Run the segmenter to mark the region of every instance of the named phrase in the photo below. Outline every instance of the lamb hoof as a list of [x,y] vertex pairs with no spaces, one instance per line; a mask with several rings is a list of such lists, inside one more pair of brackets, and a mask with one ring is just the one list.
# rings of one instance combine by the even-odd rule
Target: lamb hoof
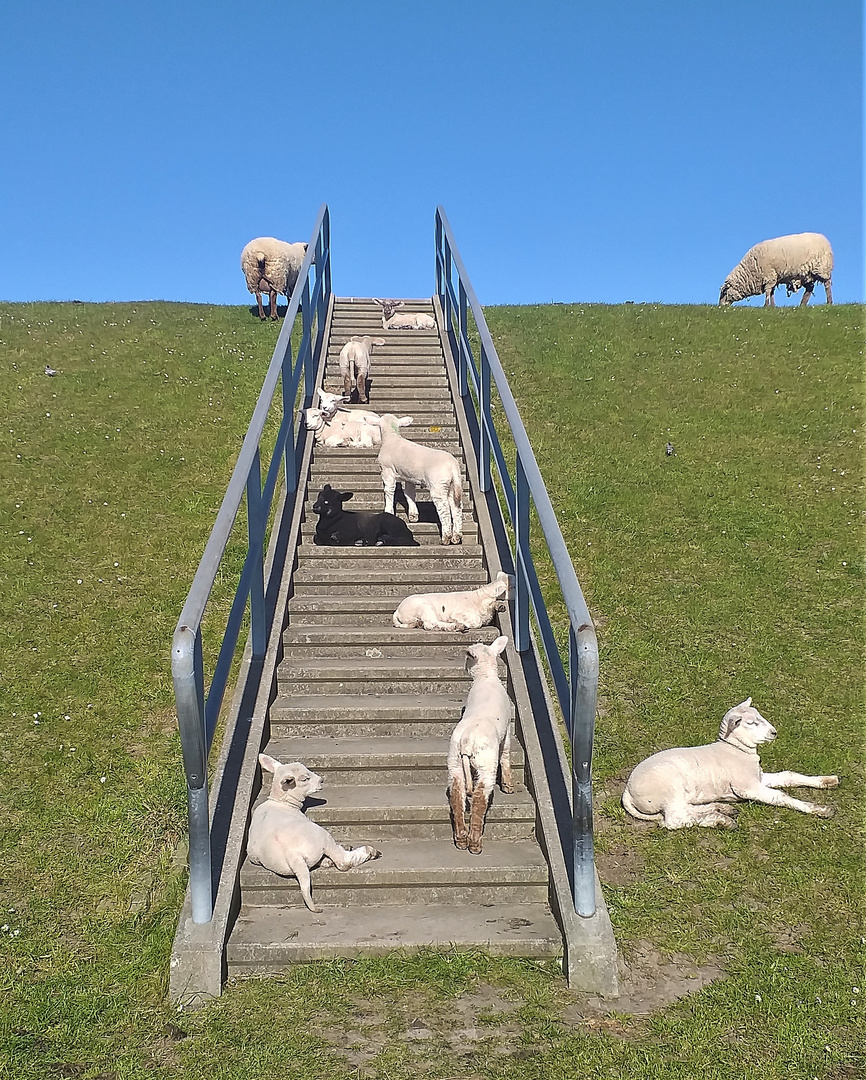
[[465,850],[468,846],[468,837],[462,837],[454,836],[454,843],[455,847],[461,850]]
[[833,788],[839,786],[839,777],[835,775],[827,776],[822,778],[823,782],[821,787],[828,788]]
[[500,785],[501,791],[505,794],[514,794],[515,790],[514,786],[510,786]]
[[414,513],[410,512],[407,514],[409,522],[416,523],[419,519],[419,515],[417,509]]
[[832,818],[835,814],[835,809],[830,806],[817,806],[813,812],[817,816],[824,818]]
[[469,852],[474,855],[480,855],[482,852],[482,845],[481,841],[474,841],[470,840],[468,847]]
[[454,534],[451,539],[452,544],[458,545],[462,543],[462,534]]

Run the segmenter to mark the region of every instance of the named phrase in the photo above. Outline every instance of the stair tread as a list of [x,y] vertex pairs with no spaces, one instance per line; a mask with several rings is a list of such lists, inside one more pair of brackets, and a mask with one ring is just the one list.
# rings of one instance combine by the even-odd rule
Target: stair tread
[[[445,775],[449,736],[396,736],[289,736],[271,738],[266,751],[280,761],[299,760],[315,771],[322,769],[326,781],[328,768],[348,768],[357,763],[378,769],[384,763],[410,759],[417,764],[441,764]],[[517,740],[512,740],[512,763],[523,762],[523,752]]]
[[[306,803],[306,812],[311,819],[320,821],[331,820],[351,821],[359,814],[374,815],[374,821],[388,820],[393,821],[414,820],[419,812],[432,812],[447,819],[450,812],[445,789],[446,785],[444,776],[442,783],[422,784],[342,785],[324,789]],[[524,819],[530,807],[534,813],[534,802],[528,791],[521,784],[521,789],[509,794],[504,793],[496,786],[488,814],[488,820],[502,820],[512,818]]]

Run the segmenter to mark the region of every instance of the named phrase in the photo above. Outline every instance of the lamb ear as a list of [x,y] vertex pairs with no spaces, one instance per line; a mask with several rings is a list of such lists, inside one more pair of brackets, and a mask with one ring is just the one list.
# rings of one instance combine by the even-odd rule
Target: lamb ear
[[500,636],[491,644],[490,648],[494,656],[498,656],[503,652],[508,642],[507,636]]
[[347,491],[343,492],[337,492],[335,493],[341,502],[347,501],[353,498],[354,493],[351,491]]
[[281,763],[269,755],[263,753],[259,755],[259,762],[264,772],[274,773]]
[[739,709],[747,708],[751,707],[752,699],[753,698],[749,697],[734,708]]
[[406,416],[400,417],[397,421],[397,427],[400,428],[408,426],[412,424],[413,420],[412,416]]

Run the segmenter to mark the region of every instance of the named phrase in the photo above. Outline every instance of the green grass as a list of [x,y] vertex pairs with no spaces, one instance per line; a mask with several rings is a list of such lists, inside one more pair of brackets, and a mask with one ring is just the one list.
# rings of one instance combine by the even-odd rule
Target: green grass
[[[490,309],[487,314],[600,634],[602,693],[595,761],[599,861],[618,941],[627,961],[649,948],[680,963],[713,961],[727,977],[647,1017],[581,1015],[553,967],[471,954],[315,964],[280,979],[231,985],[221,1000],[195,1014],[179,1014],[165,1001],[168,957],[186,876],[174,857],[185,831],[184,785],[172,707],[169,649],[172,632],[246,430],[278,329],[237,308],[158,304],[0,304],[4,434],[0,611],[5,632],[0,677],[0,792],[0,1075],[18,1078],[261,1077],[684,1077],[838,1078],[858,1075],[863,996],[862,889],[862,311],[850,306],[788,310],[573,306]],[[737,833],[665,832],[627,823],[616,796],[631,765],[662,746],[712,740],[723,710],[750,694],[780,735],[761,757],[766,767],[841,774],[841,788],[814,796],[838,807],[831,822],[758,805],[743,808]],[[244,546],[241,520],[228,559],[236,570]],[[216,616],[233,584],[228,573],[216,588]],[[510,1009],[486,1008],[485,986]]]

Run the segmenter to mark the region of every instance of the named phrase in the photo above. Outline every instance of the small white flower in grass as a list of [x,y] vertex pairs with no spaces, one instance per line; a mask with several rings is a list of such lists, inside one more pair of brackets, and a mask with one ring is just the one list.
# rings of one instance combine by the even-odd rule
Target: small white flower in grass
[[7,924],[3,924],[0,928],[0,932],[4,932],[4,933],[9,931],[9,925]]
[[104,775],[100,777],[100,783],[104,784],[106,781],[107,777]]
[[852,993],[857,994],[859,994],[860,990],[861,989],[857,986],[853,986],[855,987],[852,987]]
[[761,1003],[762,999],[761,995],[759,994],[755,994],[755,1002],[757,1003]]
[[77,579],[77,582],[79,585],[83,583],[83,579]]
[[14,929],[16,930],[12,931],[12,936],[16,936],[20,935],[20,929]]
[[114,567],[118,567],[120,563],[116,562],[114,563]]

